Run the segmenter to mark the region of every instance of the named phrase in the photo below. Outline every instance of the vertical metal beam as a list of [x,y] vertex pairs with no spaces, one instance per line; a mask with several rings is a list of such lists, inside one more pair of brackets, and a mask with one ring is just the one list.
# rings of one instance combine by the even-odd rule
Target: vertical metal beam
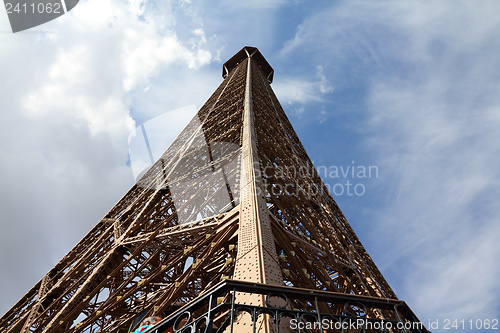
[[[271,227],[270,217],[266,205],[264,188],[261,177],[261,170],[256,143],[255,127],[252,99],[252,67],[253,61],[250,54],[247,63],[246,83],[244,108],[242,154],[240,192],[240,223],[238,239],[238,250],[233,279],[267,284],[282,285],[283,283],[281,270],[279,265]],[[238,317],[235,322],[236,332],[252,332],[256,328],[258,332],[271,332],[270,323],[270,318],[259,318],[256,323],[257,327],[252,328],[253,322]],[[265,300],[263,296],[251,295],[244,293],[237,293],[236,298],[238,303],[261,306],[265,306]]]

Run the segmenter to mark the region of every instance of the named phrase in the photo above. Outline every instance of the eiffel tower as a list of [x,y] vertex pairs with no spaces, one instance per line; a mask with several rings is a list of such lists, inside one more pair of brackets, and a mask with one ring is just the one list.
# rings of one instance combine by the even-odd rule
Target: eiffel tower
[[0,333],[129,332],[135,330],[143,317],[157,315],[165,318],[150,332],[428,332],[405,303],[398,299],[362,245],[316,171],[271,88],[274,70],[255,47],[245,47],[223,65],[223,81],[191,121],[161,157],[86,236],[0,319]]

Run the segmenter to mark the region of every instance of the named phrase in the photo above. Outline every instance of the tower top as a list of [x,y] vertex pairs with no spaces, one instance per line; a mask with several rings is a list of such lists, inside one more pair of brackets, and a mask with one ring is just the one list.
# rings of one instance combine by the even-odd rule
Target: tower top
[[224,79],[234,67],[247,58],[252,58],[261,69],[267,78],[270,84],[273,80],[274,70],[256,47],[246,46],[243,48],[225,63],[224,62],[222,75]]

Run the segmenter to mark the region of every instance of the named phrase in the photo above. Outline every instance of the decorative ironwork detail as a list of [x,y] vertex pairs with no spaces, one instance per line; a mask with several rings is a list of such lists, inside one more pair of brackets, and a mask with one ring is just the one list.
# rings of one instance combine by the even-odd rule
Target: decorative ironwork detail
[[[172,314],[155,327],[151,329],[146,333],[175,332],[183,333],[238,332],[234,326],[234,322],[244,313],[249,314],[251,319],[249,325],[255,327],[260,316],[267,315],[271,318],[271,328],[277,332],[286,332],[290,331],[303,332],[385,332],[424,333],[428,332],[423,325],[403,301],[392,299],[384,299],[343,294],[332,292],[316,291],[290,287],[284,287],[251,283],[231,280],[227,280]],[[234,295],[239,292],[266,297],[266,306],[260,306],[236,303]],[[287,302],[285,306],[274,306],[267,301],[273,297],[278,297]],[[214,301],[224,296],[225,301],[218,304]],[[361,313],[352,313],[353,306],[360,309]],[[386,317],[381,319],[378,313],[384,313]]]

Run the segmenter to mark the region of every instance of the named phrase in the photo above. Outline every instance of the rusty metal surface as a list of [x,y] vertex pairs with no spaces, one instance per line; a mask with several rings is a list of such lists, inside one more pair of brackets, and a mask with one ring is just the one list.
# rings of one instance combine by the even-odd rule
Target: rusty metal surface
[[[140,315],[169,314],[198,297],[222,281],[230,279],[270,285],[278,285],[387,299],[397,299],[394,293],[358,239],[313,166],[270,86],[272,70],[262,65],[262,55],[254,48],[246,48],[239,52],[238,59],[226,67],[224,80],[194,118],[162,156],[94,228],[38,283],[0,319],[0,332],[44,332],[129,332]],[[272,318],[268,316],[256,323],[245,317],[235,318],[234,324],[238,332],[252,331],[256,324],[259,332],[272,332]],[[265,306],[265,295],[241,291],[235,294],[236,303],[260,307]],[[381,320],[391,314],[383,309],[374,309],[372,315]],[[323,303],[320,310],[323,314],[335,312]]]

